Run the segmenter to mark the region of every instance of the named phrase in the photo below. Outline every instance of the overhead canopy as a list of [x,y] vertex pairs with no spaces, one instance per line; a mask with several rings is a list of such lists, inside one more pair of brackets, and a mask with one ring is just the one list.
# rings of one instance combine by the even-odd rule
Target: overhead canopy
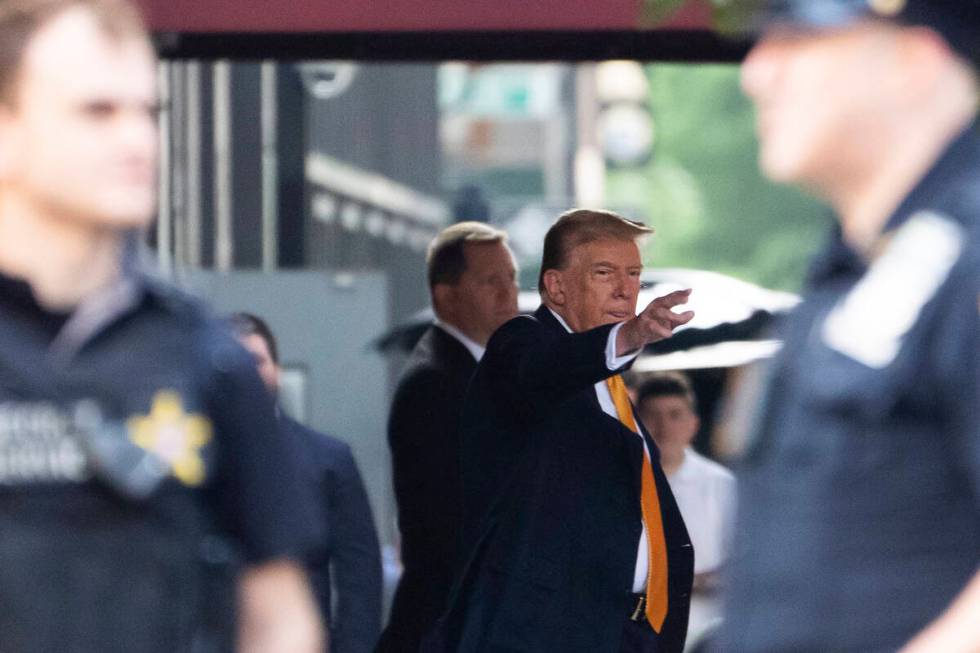
[[[554,30],[629,30],[641,27],[644,19],[644,4],[637,0],[478,0],[374,0],[370,2],[352,2],[346,0],[140,0],[153,31],[182,32],[378,32],[464,30],[469,31]],[[657,29],[709,29],[711,12],[706,2],[688,2],[665,20]]]
[[297,58],[422,59],[573,60],[620,58],[715,60],[736,60],[745,48],[717,36],[712,29],[712,12],[709,0],[374,0],[367,2],[336,0],[138,0],[165,56],[180,57]]

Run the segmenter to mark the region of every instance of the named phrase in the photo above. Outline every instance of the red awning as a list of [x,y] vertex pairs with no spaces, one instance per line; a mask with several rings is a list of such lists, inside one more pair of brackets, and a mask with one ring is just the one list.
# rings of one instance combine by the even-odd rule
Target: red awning
[[[145,11],[151,29],[156,32],[197,33],[216,32],[317,33],[452,31],[580,31],[635,30],[644,28],[642,0],[369,0],[363,3],[345,0],[137,0]],[[710,30],[710,8],[706,0],[689,1],[657,29]],[[644,0],[651,3],[664,0]]]

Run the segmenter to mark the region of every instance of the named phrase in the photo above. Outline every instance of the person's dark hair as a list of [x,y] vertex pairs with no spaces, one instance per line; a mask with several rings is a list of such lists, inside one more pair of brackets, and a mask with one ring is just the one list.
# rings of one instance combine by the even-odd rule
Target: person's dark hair
[[262,338],[265,342],[273,362],[278,365],[279,359],[277,341],[267,323],[262,319],[252,313],[244,312],[237,312],[230,315],[227,320],[233,334],[237,337],[256,335]]
[[87,10],[106,34],[114,38],[133,37],[149,40],[144,23],[138,8],[127,0],[1,0],[0,5],[0,102],[10,104],[16,100],[16,83],[20,73],[25,53],[34,34],[58,15],[71,9],[78,8]]
[[683,398],[688,404],[692,412],[697,412],[697,401],[690,382],[687,376],[678,372],[663,372],[654,374],[644,379],[637,390],[636,399],[636,406],[641,407],[646,400],[669,396],[675,396]]
[[653,229],[640,223],[629,220],[611,211],[584,209],[573,209],[562,214],[551,227],[545,236],[541,268],[538,281],[539,291],[544,292],[544,274],[549,270],[562,270],[567,264],[571,251],[580,246],[591,242],[610,239],[614,240],[635,241],[641,237],[653,233]]
[[452,285],[456,284],[466,269],[465,246],[471,244],[507,243],[507,233],[481,222],[467,221],[455,224],[441,231],[429,245],[427,253],[427,267],[428,281],[430,289],[439,283]]

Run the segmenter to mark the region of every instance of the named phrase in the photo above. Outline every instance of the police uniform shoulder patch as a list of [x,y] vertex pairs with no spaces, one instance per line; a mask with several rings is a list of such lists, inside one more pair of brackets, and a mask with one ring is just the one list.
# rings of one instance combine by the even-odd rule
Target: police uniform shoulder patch
[[915,323],[924,305],[935,295],[959,257],[963,247],[964,236],[962,227],[949,218],[936,212],[922,211],[912,216],[895,234],[864,276],[847,295],[836,304],[823,324],[822,339],[827,346],[869,367],[879,369],[887,367],[898,354],[904,337]]
[[199,486],[205,478],[205,466],[200,451],[212,438],[212,427],[210,421],[202,415],[185,413],[180,395],[172,391],[160,391],[154,395],[149,415],[131,417],[126,421],[130,440],[142,449],[155,455],[168,464],[174,477],[186,486]]
[[74,436],[76,427],[71,416],[58,405],[44,401],[25,402],[9,401],[0,401],[0,485],[24,485],[38,483],[79,483],[88,479],[90,473],[85,456]]

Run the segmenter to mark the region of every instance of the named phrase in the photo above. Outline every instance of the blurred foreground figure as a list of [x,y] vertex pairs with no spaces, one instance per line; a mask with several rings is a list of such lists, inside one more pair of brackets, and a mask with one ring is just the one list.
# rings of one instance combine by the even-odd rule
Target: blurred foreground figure
[[725,652],[951,652],[980,651],[980,315],[980,140],[976,120],[978,88],[975,64],[980,42],[980,5],[974,0],[800,0],[763,3],[766,31],[743,64],[742,87],[757,105],[761,168],[772,179],[801,186],[833,205],[839,224],[811,269],[804,301],[784,331],[785,347],[771,370],[772,377],[742,469],[733,585],[726,622]]
[[270,434],[275,428],[273,408],[248,354],[195,304],[141,273],[133,264],[137,232],[149,223],[155,206],[156,152],[156,61],[137,13],[122,0],[1,0],[0,5],[0,589],[0,649],[5,653],[96,652],[161,653],[233,650],[237,637],[241,651],[312,653],[323,645],[319,622],[305,576],[294,560],[308,545],[309,504],[296,482],[290,453]]
[[467,221],[447,227],[432,241],[427,255],[428,281],[436,320],[416,345],[401,377],[393,400],[388,426],[404,570],[392,606],[390,618],[378,649],[379,653],[417,653],[422,636],[428,631],[444,608],[459,555],[462,514],[459,420],[464,392],[493,331],[518,313],[515,263],[504,232],[482,223]]
[[[299,453],[301,477],[317,501],[317,514],[322,524],[323,533],[317,545],[303,563],[310,577],[323,619],[328,626],[331,653],[372,653],[380,633],[382,574],[379,544],[367,493],[349,445],[339,439],[306,427],[285,413],[280,405],[276,407],[280,430],[273,437],[289,438]],[[274,398],[279,397],[281,372],[277,340],[265,321],[253,314],[241,312],[231,315],[230,326],[242,346],[252,354],[263,383]]]

